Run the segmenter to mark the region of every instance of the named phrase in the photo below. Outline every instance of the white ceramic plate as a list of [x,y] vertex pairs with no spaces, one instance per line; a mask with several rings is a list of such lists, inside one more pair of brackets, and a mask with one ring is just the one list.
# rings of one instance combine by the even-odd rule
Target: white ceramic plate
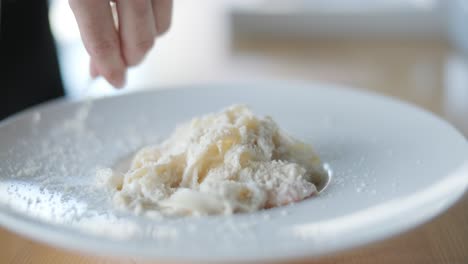
[[[155,259],[232,261],[277,259],[306,256],[317,256],[361,245],[386,238],[409,229],[430,219],[452,205],[463,193],[467,185],[467,173],[459,169],[468,157],[468,145],[466,139],[449,124],[422,110],[388,98],[324,84],[313,84],[282,82],[261,82],[217,85],[200,85],[167,90],[150,91],[96,100],[91,105],[81,102],[56,101],[22,113],[0,124],[0,222],[3,226],[28,236],[57,246],[96,253]],[[257,114],[269,114],[290,134],[312,144],[325,162],[329,164],[333,172],[330,184],[321,194],[291,206],[231,217],[211,217],[151,220],[112,210],[108,192],[95,186],[95,168],[105,166],[115,166],[143,145],[154,142],[168,135],[178,123],[207,112],[216,111],[233,103],[249,104]]]

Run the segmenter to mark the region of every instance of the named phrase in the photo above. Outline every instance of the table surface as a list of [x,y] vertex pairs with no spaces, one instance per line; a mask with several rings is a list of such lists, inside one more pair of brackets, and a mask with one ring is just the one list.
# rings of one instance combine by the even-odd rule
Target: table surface
[[[190,23],[181,19],[189,11],[203,8],[187,1],[181,1],[187,6],[179,8],[181,15],[175,16],[172,30],[166,41],[162,38],[159,51],[151,53],[142,67],[134,72],[129,80],[131,89],[132,80],[143,80],[143,82],[169,84],[198,81],[225,80],[255,77],[273,77],[333,82],[370,90],[398,98],[420,106],[448,120],[468,137],[468,60],[451,48],[449,44],[443,41],[405,40],[363,40],[359,41],[302,39],[290,40],[244,39],[240,36],[236,36],[229,41],[214,38],[212,33],[219,31],[219,23],[208,23],[218,21],[220,16],[210,15],[218,11],[214,1],[208,1],[213,5],[202,10],[208,14],[195,17],[200,21],[205,21],[208,28],[188,31]],[[387,240],[356,249],[314,260],[308,259],[292,260],[286,263],[468,263],[468,193],[459,202],[445,213],[426,224],[406,233]],[[38,264],[69,263],[73,264],[116,263],[141,263],[136,260],[93,256],[56,248],[33,241],[0,228],[0,263],[22,264],[31,263]],[[184,65],[176,67],[169,59],[177,54],[176,59],[184,59]],[[189,51],[179,47],[193,39],[193,49]],[[194,54],[204,53],[206,58],[203,64]],[[204,37],[211,45],[200,45],[200,39]],[[152,69],[155,74],[147,74]]]

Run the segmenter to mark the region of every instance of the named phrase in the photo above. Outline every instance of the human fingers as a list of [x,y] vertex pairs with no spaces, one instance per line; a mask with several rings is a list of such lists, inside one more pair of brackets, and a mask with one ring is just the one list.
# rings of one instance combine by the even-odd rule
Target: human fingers
[[109,83],[116,87],[120,87],[124,85],[126,68],[124,61],[121,54],[119,39],[117,31],[115,27],[110,7],[108,1],[84,0],[68,0],[77,21],[82,39],[86,49],[90,55],[92,60],[96,67],[98,74],[102,75]]
[[153,0],[153,4],[152,4],[156,22],[156,27],[157,35],[159,36],[167,32],[170,27],[171,23],[172,15],[172,11],[173,1],[171,0]]
[[151,0],[123,0],[116,2],[119,24],[120,44],[121,42],[122,53],[127,66],[133,66],[141,62],[145,55],[153,46],[156,35],[156,23]]

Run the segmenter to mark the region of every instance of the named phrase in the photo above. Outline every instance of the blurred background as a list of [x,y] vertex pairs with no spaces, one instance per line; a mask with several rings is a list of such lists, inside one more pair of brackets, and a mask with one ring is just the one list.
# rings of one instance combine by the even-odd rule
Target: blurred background
[[[226,82],[231,80],[284,79],[329,82],[371,91],[394,97],[420,106],[448,120],[468,137],[468,0],[205,0],[174,0],[173,22],[170,31],[160,39],[142,64],[130,71],[126,88],[117,92],[101,79],[90,82],[88,67],[89,58],[81,42],[78,29],[67,0],[50,0],[49,16],[52,30],[56,40],[62,77],[67,95],[70,99],[79,99],[86,96],[108,96],[145,89],[157,89],[186,84],[210,82]],[[468,194],[443,216],[424,226],[402,236],[324,261],[328,263],[467,263],[467,216]],[[0,260],[11,259],[13,263],[86,263],[92,259],[29,241],[0,228],[0,243],[6,248],[0,252]],[[1,0],[0,1],[32,4],[32,1]],[[105,260],[96,260],[96,263],[111,263]]]
[[346,1],[330,0],[175,0],[172,26],[168,34],[160,38],[142,65],[130,70],[126,88],[120,91],[113,90],[104,80],[89,81],[88,65],[89,59],[82,45],[76,23],[66,0],[52,0],[50,11],[51,26],[59,49],[59,60],[67,95],[72,98],[78,98],[85,95],[104,96],[144,89],[156,89],[170,85],[218,81],[263,79],[267,78],[294,79],[336,83],[375,91],[417,104],[447,119],[468,135],[468,0],[350,0]]

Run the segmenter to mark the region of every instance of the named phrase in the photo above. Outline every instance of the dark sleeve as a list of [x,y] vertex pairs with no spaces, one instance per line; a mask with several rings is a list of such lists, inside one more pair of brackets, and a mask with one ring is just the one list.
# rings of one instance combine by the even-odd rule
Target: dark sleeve
[[64,95],[54,42],[51,33],[48,20],[48,6],[47,1],[43,0],[26,1],[22,0],[1,0],[0,33],[0,50],[1,54],[0,61],[1,66],[0,79],[0,120],[9,115],[33,105]]

